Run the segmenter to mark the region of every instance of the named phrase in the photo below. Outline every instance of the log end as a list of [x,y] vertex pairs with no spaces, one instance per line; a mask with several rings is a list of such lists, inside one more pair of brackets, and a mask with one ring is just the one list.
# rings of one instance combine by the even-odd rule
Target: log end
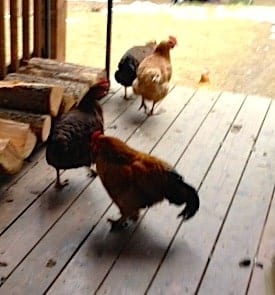
[[22,150],[22,155],[23,159],[25,159],[30,156],[33,151],[35,147],[37,142],[37,138],[35,134],[31,131],[29,131],[27,136],[26,139],[23,151]]
[[46,142],[47,138],[48,139],[50,132],[51,128],[51,124],[52,120],[50,116],[48,115],[44,115],[43,118],[44,119],[42,128],[41,133],[41,140],[42,142]]
[[49,101],[50,107],[50,114],[54,117],[56,117],[58,115],[59,111],[63,98],[64,89],[61,87],[54,86],[52,89]]
[[15,174],[21,170],[23,163],[23,161],[19,156],[17,152],[10,139],[0,139],[0,173],[11,175]]

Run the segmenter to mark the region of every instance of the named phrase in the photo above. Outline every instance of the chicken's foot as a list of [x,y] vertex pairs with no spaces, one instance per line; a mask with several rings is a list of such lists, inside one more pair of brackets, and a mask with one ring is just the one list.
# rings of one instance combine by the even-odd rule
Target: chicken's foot
[[133,222],[137,222],[139,218],[139,213],[140,212],[136,211],[135,212],[130,215],[130,217],[127,213],[126,215],[122,215],[120,218],[116,220],[110,218],[109,217],[107,221],[111,223],[111,231],[114,231],[121,230],[127,227],[128,225],[127,219],[128,221],[128,219]]
[[116,231],[121,230],[128,226],[126,219],[128,219],[123,216],[120,217],[120,218],[116,220],[114,219],[108,218],[107,221],[111,223],[111,231]]
[[60,180],[60,170],[58,169],[56,169],[57,176],[55,184],[55,188],[60,190],[61,189],[62,189],[69,184],[69,180],[67,179],[62,182]]
[[96,169],[95,168],[89,167],[89,173],[90,174],[86,175],[92,178],[94,178],[98,175]]

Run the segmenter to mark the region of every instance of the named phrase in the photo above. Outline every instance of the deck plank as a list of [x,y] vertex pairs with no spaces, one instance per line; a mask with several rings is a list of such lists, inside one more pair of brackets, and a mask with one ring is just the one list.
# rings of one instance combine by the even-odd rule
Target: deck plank
[[[230,130],[223,142],[221,142],[221,147],[205,178],[199,191],[201,202],[201,208],[199,214],[191,221],[181,226],[171,246],[174,251],[169,251],[150,288],[148,294],[195,294],[197,288],[217,236],[231,198],[239,181],[244,166],[264,117],[266,113],[269,103],[269,99],[260,99],[252,98],[245,101]],[[197,147],[201,152],[198,160],[191,154],[199,152],[196,149],[190,150],[190,154],[185,153],[182,159],[181,169],[186,178],[191,180],[195,185],[199,185],[201,181],[198,175],[202,176],[200,170],[205,166],[205,162],[208,158],[207,153],[208,148],[202,139]],[[212,134],[219,130],[216,125],[213,125]],[[213,139],[208,134],[204,139],[209,139],[210,146]],[[190,162],[190,159],[194,159],[194,163]]]
[[[275,127],[274,123],[275,111],[275,103],[269,111],[257,141],[253,149],[252,154],[237,190],[229,212],[204,277],[198,294],[220,294],[221,286],[229,293],[234,294],[245,294],[249,280],[251,268],[255,257],[262,230],[273,193],[275,174]],[[240,268],[239,262],[250,257],[252,262],[250,267],[246,267]],[[213,284],[214,280],[219,283]]]
[[275,193],[274,191],[273,200],[270,209],[266,225],[264,231],[259,251],[257,254],[256,258],[258,262],[263,264],[263,268],[255,266],[253,270],[252,277],[248,292],[248,295],[257,295],[263,293],[264,289],[266,295],[275,295],[275,230],[274,226],[275,222]]
[[195,96],[188,105],[182,113],[178,116],[173,124],[160,140],[160,141],[153,151],[153,155],[159,157],[170,156],[166,158],[174,164],[180,157],[183,150],[178,147],[180,145],[186,148],[193,137],[197,132],[202,124],[209,114],[209,112],[213,111],[213,108],[220,94],[219,92],[200,90],[200,89],[196,92]]
[[[269,213],[267,219],[264,229],[262,238],[260,242],[258,254],[257,252],[256,256],[256,260],[263,264],[263,269],[254,265],[253,270],[251,281],[248,292],[249,295],[254,295],[261,294],[265,289],[266,295],[270,295],[275,293],[275,229],[275,192],[274,192],[272,201],[269,209]],[[275,136],[274,115],[275,104],[273,100],[270,112],[271,114],[273,110],[273,117],[271,116],[268,117],[271,125],[269,130],[267,130],[263,135],[264,139],[261,140],[266,142],[266,146],[263,146],[261,151],[256,150],[257,155],[261,152],[264,153],[260,156],[264,155],[264,159],[260,162],[259,167],[267,169],[270,174],[266,177],[272,182],[275,183],[275,175],[274,177],[275,169],[274,165],[275,157],[274,140]],[[263,175],[266,175],[267,171],[263,171]],[[273,287],[272,284],[272,279],[273,281]]]
[[[25,294],[33,293],[38,294],[43,293],[51,282],[70,258],[82,242],[85,237],[97,222],[99,218],[110,205],[110,199],[106,197],[106,201],[98,199],[102,196],[96,192],[95,203],[93,201],[88,202],[90,196],[95,194],[85,191],[73,204],[46,236],[27,257],[11,275],[3,285],[1,291],[5,292],[9,291],[16,292],[17,290],[24,289]],[[137,107],[131,109],[127,109],[127,113],[132,111],[132,116],[139,116],[142,123],[147,117],[141,112],[137,112]],[[52,258],[58,260],[57,266],[51,268],[45,267],[47,260]],[[119,133],[122,139],[126,140],[129,132],[129,128],[125,129],[122,128]],[[91,188],[103,190],[102,186],[92,184],[87,190]],[[124,122],[121,126],[125,126],[128,122],[128,116],[121,117]],[[111,134],[118,132],[117,129],[107,129],[108,133]],[[132,123],[132,132],[137,128],[137,124]],[[171,96],[171,102],[175,102],[178,100]],[[33,285],[34,276],[37,283]],[[35,275],[32,271],[37,268]],[[178,103],[184,105],[183,100]],[[31,214],[37,216],[39,212]],[[71,222],[74,226],[68,226]],[[140,102],[136,101],[132,105]],[[43,197],[47,197],[47,193]],[[96,214],[94,212],[96,207]]]

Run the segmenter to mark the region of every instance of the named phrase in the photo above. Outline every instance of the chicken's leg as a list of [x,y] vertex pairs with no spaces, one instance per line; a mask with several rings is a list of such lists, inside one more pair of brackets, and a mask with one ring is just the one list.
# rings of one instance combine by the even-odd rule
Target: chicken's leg
[[153,115],[154,105],[155,107],[156,102],[154,101],[152,105],[152,107],[149,113],[148,114],[149,116]]
[[142,101],[140,106],[138,110],[139,110],[143,107],[146,114],[147,108],[147,107],[145,103],[145,100],[142,96]]
[[88,176],[92,178],[93,178],[97,176],[97,172],[94,164],[90,164],[92,165],[88,168],[89,170],[89,172]]
[[127,88],[125,85],[124,90],[124,97],[122,97],[126,100],[128,100],[127,95]]
[[61,189],[67,185],[69,184],[69,180],[68,179],[64,180],[63,184],[60,180],[60,170],[58,169],[56,169],[57,176],[56,179],[55,188],[57,189]]

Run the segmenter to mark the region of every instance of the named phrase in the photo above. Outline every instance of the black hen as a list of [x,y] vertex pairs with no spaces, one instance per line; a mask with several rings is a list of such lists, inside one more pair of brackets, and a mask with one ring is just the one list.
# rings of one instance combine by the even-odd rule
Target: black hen
[[149,42],[142,46],[135,46],[126,51],[126,52],[122,57],[118,65],[118,69],[115,73],[115,77],[116,81],[125,87],[125,92],[124,99],[127,99],[127,87],[131,86],[136,77],[136,71],[139,65],[142,60],[153,52],[156,46],[156,42],[151,41],[153,42]]
[[109,86],[109,82],[105,80],[91,87],[87,94],[82,99],[77,108],[72,110],[58,118],[53,127],[47,143],[46,152],[46,157],[47,163],[55,168],[57,173],[56,184],[56,188],[61,188],[68,184],[68,179],[61,184],[59,170],[62,169],[68,169],[86,166],[90,167],[94,161],[93,156],[90,150],[90,133],[96,130],[103,132],[104,123],[103,118],[103,112],[101,107],[97,100],[103,97],[108,92]]

